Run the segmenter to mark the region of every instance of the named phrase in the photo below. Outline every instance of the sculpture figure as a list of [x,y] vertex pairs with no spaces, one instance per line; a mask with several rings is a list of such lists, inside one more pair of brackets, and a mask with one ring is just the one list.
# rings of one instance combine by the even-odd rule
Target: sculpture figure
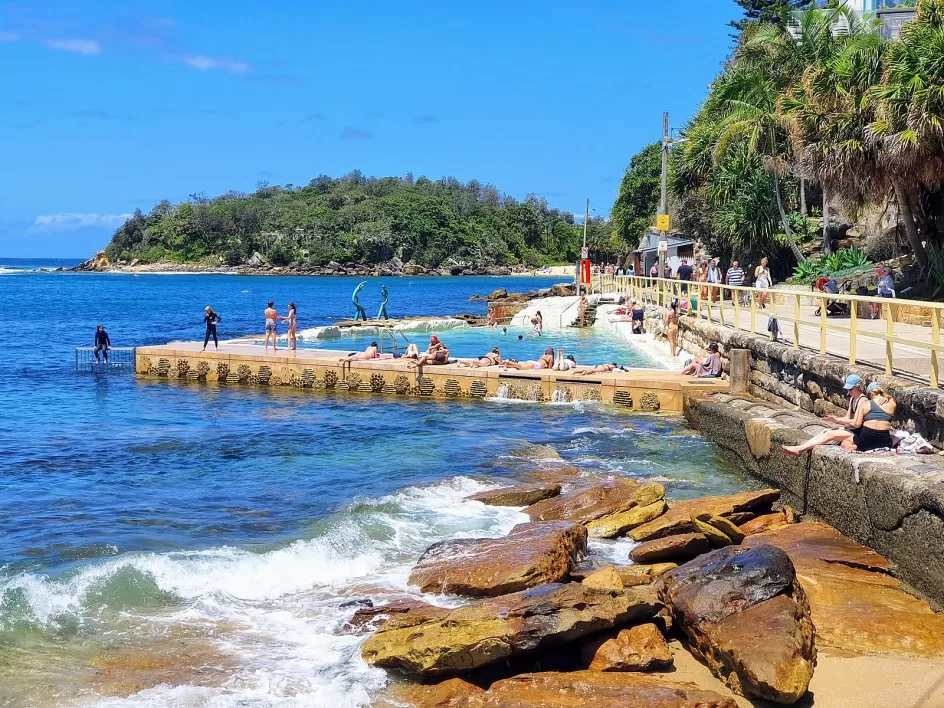
[[366,322],[368,319],[365,308],[359,303],[359,294],[366,284],[366,280],[357,285],[352,295],[352,302],[356,309],[354,321],[362,320]]
[[388,291],[386,284],[381,284],[381,289],[382,301],[377,317],[378,320],[389,320],[390,318],[387,311]]

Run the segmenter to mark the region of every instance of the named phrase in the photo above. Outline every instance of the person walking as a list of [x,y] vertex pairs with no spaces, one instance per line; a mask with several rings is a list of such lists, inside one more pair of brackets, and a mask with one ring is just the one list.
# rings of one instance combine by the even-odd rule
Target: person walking
[[297,339],[296,335],[297,317],[296,305],[291,301],[288,305],[288,315],[281,320],[288,324],[287,340],[289,349],[295,351],[297,350]]
[[202,351],[206,351],[207,344],[212,336],[216,350],[218,350],[217,324],[222,318],[208,305],[205,309],[204,324],[205,322],[205,336]]
[[[738,287],[743,286],[745,277],[744,270],[741,268],[738,260],[734,259],[731,263],[731,265],[726,274],[725,281],[729,286],[734,286]],[[732,291],[732,303],[736,298],[740,304],[744,304],[743,292],[739,291]]]
[[270,339],[271,337],[273,353],[277,351],[277,325],[279,317],[272,301],[269,301],[264,312],[265,320],[265,352],[267,352]]
[[766,307],[767,298],[769,293],[767,291],[772,287],[772,278],[768,259],[765,255],[761,260],[754,273],[755,280],[754,287],[761,291],[758,295],[759,304],[762,309]]
[[111,347],[110,339],[108,334],[105,330],[103,324],[99,324],[96,329],[94,340],[95,344],[94,349],[94,353],[97,365],[101,363],[100,354],[104,359],[104,363],[108,365],[108,352]]
[[[712,259],[709,264],[707,270],[707,282],[712,285],[719,285],[722,281],[722,274],[717,259]],[[712,302],[718,301],[719,289],[716,287],[710,287],[710,297]]]

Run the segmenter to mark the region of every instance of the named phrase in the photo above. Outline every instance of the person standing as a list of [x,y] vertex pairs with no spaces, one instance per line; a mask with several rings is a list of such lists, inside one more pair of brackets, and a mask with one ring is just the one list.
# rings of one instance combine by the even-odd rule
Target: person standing
[[288,305],[288,315],[281,320],[288,324],[287,340],[289,349],[295,351],[297,350],[297,339],[296,334],[297,318],[296,305],[292,301]]
[[98,324],[94,338],[95,343],[94,352],[97,364],[101,364],[100,355],[104,357],[104,363],[108,365],[108,352],[111,346],[109,335],[105,330],[103,324]]
[[670,349],[671,356],[674,358],[677,354],[677,343],[679,316],[678,309],[678,300],[673,300],[669,309],[665,315],[664,321],[666,328],[666,333]]
[[649,278],[659,278],[659,271],[658,264],[654,263],[650,269],[649,274]]
[[[894,280],[892,275],[890,269],[886,270],[885,266],[880,264],[876,269],[878,279],[876,296],[882,298],[893,298],[896,296]],[[870,315],[871,319],[875,319],[879,317],[880,311],[880,307],[878,303],[870,303]]]
[[[712,285],[719,285],[722,281],[722,274],[717,259],[712,259],[709,264],[707,271],[707,282]],[[716,286],[715,287],[710,288],[710,295],[713,302],[718,300],[719,290]]]
[[265,320],[265,352],[267,352],[270,339],[271,337],[273,353],[277,351],[277,325],[279,317],[272,301],[269,301],[264,312]]
[[678,268],[677,273],[679,281],[682,281],[681,290],[683,294],[688,294],[688,287],[687,282],[691,281],[693,273],[693,269],[688,263],[687,259],[683,258]]
[[[730,286],[734,286],[739,287],[744,285],[744,272],[740,265],[738,260],[734,258],[724,280]],[[736,298],[742,305],[744,301],[742,297],[743,293],[739,291],[732,291],[732,303]]]
[[205,309],[204,324],[205,322],[205,336],[202,351],[205,351],[210,338],[212,337],[216,349],[218,350],[217,323],[221,321],[221,317],[208,305]]
[[759,304],[762,309],[766,307],[766,303],[768,296],[768,291],[772,285],[772,278],[769,266],[769,262],[767,257],[763,257],[754,272],[755,280],[754,287],[761,291],[758,295]]

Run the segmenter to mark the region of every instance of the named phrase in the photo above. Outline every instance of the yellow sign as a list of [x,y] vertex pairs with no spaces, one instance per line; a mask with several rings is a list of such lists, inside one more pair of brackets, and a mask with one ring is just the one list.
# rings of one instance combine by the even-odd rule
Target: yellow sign
[[656,230],[661,232],[665,232],[669,231],[670,227],[670,215],[666,214],[658,214],[656,221]]

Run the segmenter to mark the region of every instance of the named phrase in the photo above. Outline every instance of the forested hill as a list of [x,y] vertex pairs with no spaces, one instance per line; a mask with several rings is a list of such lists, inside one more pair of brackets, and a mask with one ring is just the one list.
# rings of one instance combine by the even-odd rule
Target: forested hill
[[[248,263],[256,252],[270,265],[299,264],[316,268],[330,263],[380,264],[395,258],[429,268],[459,264],[480,267],[522,264],[532,267],[547,263],[572,262],[578,257],[583,228],[570,213],[548,208],[546,200],[531,195],[521,202],[500,193],[494,186],[452,179],[374,178],[355,172],[342,178],[318,177],[305,186],[261,186],[252,194],[229,193],[211,199],[199,194],[178,205],[162,200],[147,215],[139,210],[117,230],[105,251],[110,260],[238,265]],[[610,226],[602,220],[590,224],[594,241],[604,240]]]

